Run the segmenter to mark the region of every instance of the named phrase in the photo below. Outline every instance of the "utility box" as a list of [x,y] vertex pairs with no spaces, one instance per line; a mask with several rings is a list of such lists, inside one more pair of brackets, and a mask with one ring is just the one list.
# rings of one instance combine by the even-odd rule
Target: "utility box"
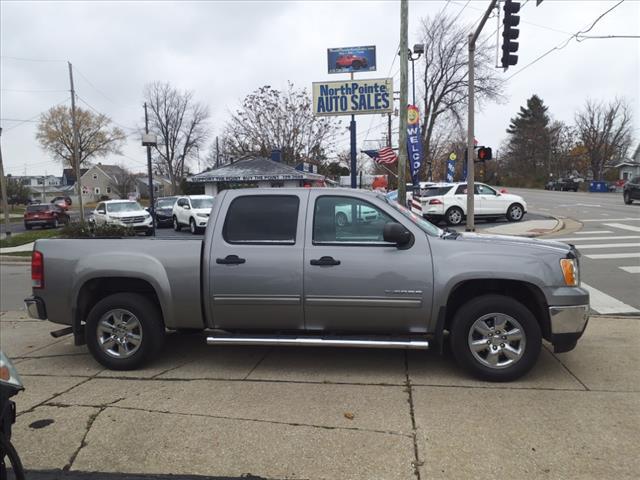
[[608,192],[608,189],[607,182],[601,181],[591,181],[589,187],[589,192]]

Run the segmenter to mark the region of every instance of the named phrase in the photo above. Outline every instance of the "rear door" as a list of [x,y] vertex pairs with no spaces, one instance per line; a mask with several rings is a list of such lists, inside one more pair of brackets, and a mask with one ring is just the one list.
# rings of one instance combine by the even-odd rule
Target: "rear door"
[[210,260],[210,304],[215,327],[225,329],[304,330],[304,321],[302,301],[303,283],[304,216],[309,191],[288,193],[275,189],[258,195],[246,190],[229,191],[224,197],[220,209],[220,217],[216,221]]
[[[308,204],[304,260],[304,290],[305,322],[307,330],[368,333],[402,333],[426,331],[432,303],[433,276],[429,245],[426,234],[408,222],[399,220],[400,214],[389,213],[372,202],[329,190],[312,190]],[[414,233],[415,241],[411,247],[403,250],[383,241],[383,227],[389,221],[398,221]],[[342,213],[351,210],[347,224],[342,225]]]

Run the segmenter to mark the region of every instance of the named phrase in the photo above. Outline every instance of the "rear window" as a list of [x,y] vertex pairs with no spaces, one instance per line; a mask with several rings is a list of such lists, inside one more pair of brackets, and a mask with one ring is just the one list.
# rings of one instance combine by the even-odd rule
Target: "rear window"
[[26,207],[26,212],[32,213],[37,212],[44,212],[49,210],[50,206],[48,205],[31,205]]
[[228,243],[235,244],[295,244],[299,205],[299,200],[298,196],[272,195],[254,195],[239,197],[233,200],[228,210],[223,229],[223,237]]
[[444,195],[451,190],[452,186],[446,186],[444,187],[428,187],[420,190],[420,197],[430,197]]

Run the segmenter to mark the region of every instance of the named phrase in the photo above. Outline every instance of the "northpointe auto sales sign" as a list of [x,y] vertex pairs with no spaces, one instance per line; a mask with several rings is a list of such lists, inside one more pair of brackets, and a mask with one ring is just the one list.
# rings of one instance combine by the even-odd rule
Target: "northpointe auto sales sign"
[[392,112],[393,106],[392,98],[393,92],[393,78],[375,79],[322,82],[313,82],[313,102],[315,115],[339,115],[388,113]]

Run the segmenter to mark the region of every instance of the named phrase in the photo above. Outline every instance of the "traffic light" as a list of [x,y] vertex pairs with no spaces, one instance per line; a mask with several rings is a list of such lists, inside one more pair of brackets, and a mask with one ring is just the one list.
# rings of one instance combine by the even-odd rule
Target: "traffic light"
[[518,13],[520,10],[520,3],[510,0],[505,0],[504,8],[503,31],[502,35],[503,37],[501,65],[506,70],[509,66],[513,66],[517,64],[518,56],[514,54],[517,52],[519,45],[515,40],[517,40],[519,36],[519,31],[517,28],[519,24],[520,20]]
[[482,161],[491,160],[492,158],[492,150],[490,147],[486,147],[482,146],[484,147],[479,147],[477,151],[477,157],[478,161]]

